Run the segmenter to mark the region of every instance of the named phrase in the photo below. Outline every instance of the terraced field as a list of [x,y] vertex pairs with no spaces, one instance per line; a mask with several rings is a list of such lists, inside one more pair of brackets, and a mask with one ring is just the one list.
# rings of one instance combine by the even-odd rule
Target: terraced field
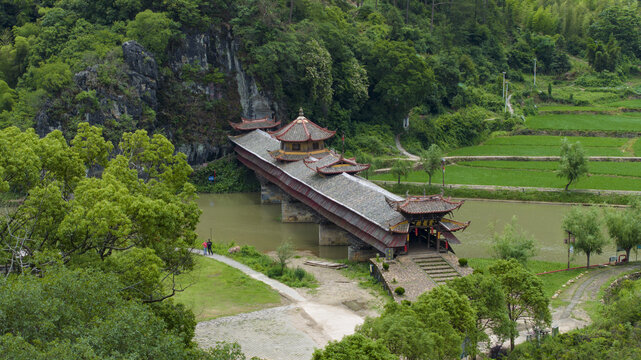
[[631,132],[641,132],[641,112],[630,112],[632,113],[610,114],[542,114],[528,117],[526,121],[526,127],[533,129],[560,130],[608,131]]
[[[481,145],[457,149],[448,153],[447,156],[478,156],[482,155],[527,156],[558,156],[560,152],[561,136],[530,136],[518,135],[520,136],[498,137],[488,140]],[[600,137],[568,137],[568,140],[572,142],[579,141],[585,149],[588,156],[633,156],[632,151],[626,146],[632,139],[624,138]]]
[[[556,162],[525,162],[497,161],[493,166],[481,167],[485,162],[475,162],[478,166],[472,166],[468,163],[464,164],[448,165],[446,169],[445,180],[446,184],[493,185],[523,187],[538,187],[561,188],[565,187],[565,181],[556,175],[555,170]],[[588,166],[596,171],[589,176],[581,178],[578,182],[572,184],[570,188],[579,189],[630,190],[641,191],[641,173],[634,172],[639,169],[638,165],[629,163],[602,163],[604,168],[599,171],[608,172],[619,172],[629,174],[624,176],[615,174],[597,173],[599,165],[593,162]],[[401,178],[402,181],[427,183],[428,179],[427,174],[422,171],[414,171],[405,178]],[[373,180],[397,181],[396,177],[389,174],[378,174],[369,177]],[[432,179],[433,184],[440,184],[442,180],[441,173],[437,172]],[[518,168],[517,166],[539,166],[542,168],[536,169]],[[505,163],[513,168],[499,167],[498,163]],[[631,170],[625,168],[632,165]],[[613,169],[607,169],[610,165]]]

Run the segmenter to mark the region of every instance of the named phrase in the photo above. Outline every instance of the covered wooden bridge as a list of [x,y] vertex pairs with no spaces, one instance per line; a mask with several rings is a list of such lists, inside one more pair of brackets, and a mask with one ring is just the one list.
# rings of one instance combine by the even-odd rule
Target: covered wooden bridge
[[261,197],[264,202],[282,202],[282,221],[301,222],[315,221],[319,223],[319,245],[349,245],[348,258],[352,260],[366,260],[378,252],[400,254],[408,251],[409,240],[422,236],[428,246],[431,239],[435,249],[450,249],[450,245],[459,241],[451,232],[465,228],[468,224],[442,218],[462,204],[443,199],[439,196],[402,198],[354,174],[366,169],[369,165],[356,163],[353,159],[346,159],[325,148],[323,141],[335,133],[322,128],[305,118],[301,112],[300,116],[287,126],[271,134],[259,129],[244,133],[230,138],[241,162],[256,173],[261,181]]

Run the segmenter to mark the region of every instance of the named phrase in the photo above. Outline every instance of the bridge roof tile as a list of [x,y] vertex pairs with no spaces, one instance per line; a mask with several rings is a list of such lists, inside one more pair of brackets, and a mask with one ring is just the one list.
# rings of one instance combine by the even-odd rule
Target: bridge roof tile
[[362,178],[344,173],[331,177],[320,177],[302,161],[283,163],[279,163],[270,155],[270,151],[278,150],[281,143],[260,129],[240,136],[231,138],[233,142],[258,156],[264,161],[279,168],[292,177],[314,189],[317,193],[335,202],[344,206],[386,230],[395,225],[405,220],[404,216],[387,205],[386,198],[396,201],[400,201],[404,199]]

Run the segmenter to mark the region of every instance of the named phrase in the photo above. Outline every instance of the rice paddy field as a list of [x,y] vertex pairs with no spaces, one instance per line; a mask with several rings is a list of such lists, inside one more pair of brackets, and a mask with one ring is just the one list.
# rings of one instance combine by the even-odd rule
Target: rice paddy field
[[637,99],[630,99],[626,100],[615,101],[607,103],[581,106],[576,106],[569,104],[541,104],[538,108],[540,113],[552,112],[575,113],[579,112],[610,113],[614,114],[624,110],[631,111],[629,110],[641,111],[641,100]]
[[[532,162],[502,161],[482,162],[468,162],[446,166],[445,184],[487,185],[525,187],[565,188],[565,180],[558,177],[555,172],[558,162]],[[572,184],[570,188],[579,189],[628,190],[641,191],[641,165],[636,163],[602,163],[590,162],[590,175],[582,178],[577,182]],[[409,174],[407,178],[400,178],[403,181],[428,183],[428,175],[422,171],[414,171]],[[397,178],[390,174],[377,174],[369,177],[373,180],[397,181]],[[437,172],[432,178],[433,183],[440,184],[442,180],[441,173]]]
[[[460,148],[447,153],[448,156],[480,156],[484,155],[491,156],[558,156],[560,152],[560,147],[563,136],[536,136],[518,135],[516,136],[498,137],[487,140],[483,144],[475,146]],[[633,156],[636,149],[640,155],[641,153],[641,143],[635,139],[606,137],[567,137],[570,142],[574,142],[579,141],[583,146],[588,156]]]
[[617,132],[641,132],[641,112],[629,112],[631,113],[611,114],[573,114],[569,113],[557,114],[542,114],[530,116],[526,119],[526,127],[533,129],[560,130],[608,131]]

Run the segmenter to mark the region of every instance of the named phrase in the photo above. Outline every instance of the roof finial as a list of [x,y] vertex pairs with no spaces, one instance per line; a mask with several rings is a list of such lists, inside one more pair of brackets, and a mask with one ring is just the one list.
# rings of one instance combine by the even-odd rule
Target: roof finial
[[304,117],[303,109],[301,106],[299,109],[299,117]]

